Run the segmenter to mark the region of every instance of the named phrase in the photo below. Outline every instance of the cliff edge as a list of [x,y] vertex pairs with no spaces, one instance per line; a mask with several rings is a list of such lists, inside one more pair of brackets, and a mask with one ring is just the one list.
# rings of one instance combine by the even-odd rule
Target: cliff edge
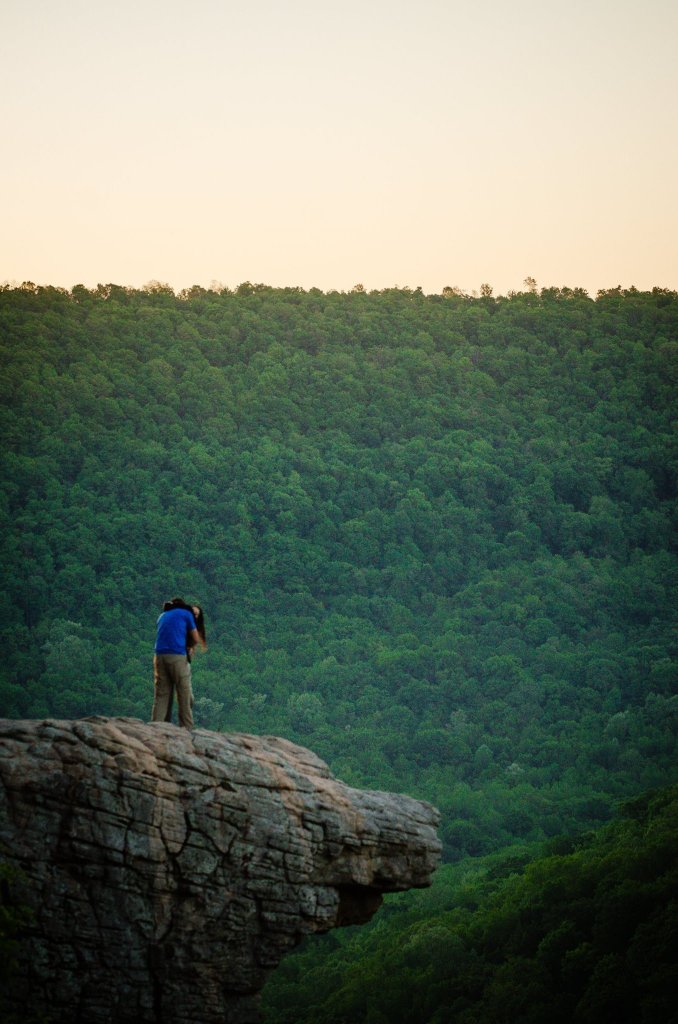
[[171,725],[121,718],[91,718],[74,721],[0,721],[0,861],[11,866],[10,881],[3,883],[3,900],[30,908],[29,922],[19,937],[14,971],[6,995],[10,1011],[45,1021],[90,1024],[255,1024],[259,1019],[257,995],[268,974],[305,934],[369,920],[381,902],[381,893],[428,885],[438,862],[437,812],[429,805],[402,795],[352,789],[336,779],[313,753],[280,738],[181,730]]

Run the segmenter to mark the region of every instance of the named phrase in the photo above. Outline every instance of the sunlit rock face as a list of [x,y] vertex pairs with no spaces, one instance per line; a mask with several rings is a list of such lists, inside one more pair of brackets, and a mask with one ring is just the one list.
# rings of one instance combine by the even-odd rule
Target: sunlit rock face
[[382,893],[428,885],[439,858],[436,809],[403,795],[352,789],[332,777],[325,764],[309,751],[279,738],[221,734],[123,718],[93,718],[76,721],[0,721],[0,860],[14,869],[3,883],[3,902],[30,908],[29,920],[18,935],[17,960],[6,995],[11,1010],[59,1024],[117,1024],[123,1022],[162,1024],[253,1024],[259,1020],[257,995],[271,969],[305,934],[367,921],[379,906]]

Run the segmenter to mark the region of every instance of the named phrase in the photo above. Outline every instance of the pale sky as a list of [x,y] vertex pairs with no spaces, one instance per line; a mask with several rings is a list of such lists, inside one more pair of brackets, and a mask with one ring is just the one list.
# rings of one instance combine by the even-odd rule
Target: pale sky
[[528,274],[542,286],[603,287],[678,287],[678,4],[673,0],[514,0],[343,0],[164,0],[0,0],[0,281],[60,285],[110,283],[137,286],[156,279],[178,288],[217,282],[233,287],[243,281],[335,289],[411,286],[438,293],[446,284],[471,291],[487,281],[497,293],[519,288]]

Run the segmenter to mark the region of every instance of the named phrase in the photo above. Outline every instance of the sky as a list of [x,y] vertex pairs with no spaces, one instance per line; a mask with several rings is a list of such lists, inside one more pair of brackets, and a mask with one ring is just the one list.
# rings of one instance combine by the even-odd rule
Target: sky
[[346,290],[361,282],[368,289],[409,286],[433,294],[450,285],[471,292],[488,282],[497,294],[520,289],[529,275],[541,286],[585,287],[591,294],[609,286],[678,288],[678,4],[673,0],[514,0],[331,0],[32,0],[0,0],[0,282],[57,285],[113,283],[137,287],[156,280],[176,288],[254,283]]

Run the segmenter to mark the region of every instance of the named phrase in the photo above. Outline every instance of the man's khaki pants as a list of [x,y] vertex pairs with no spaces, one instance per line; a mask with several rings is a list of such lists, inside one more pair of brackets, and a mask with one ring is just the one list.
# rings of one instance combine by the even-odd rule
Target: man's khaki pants
[[152,721],[166,721],[171,708],[173,692],[176,692],[178,708],[179,725],[188,729],[193,729],[194,723],[191,707],[192,702],[191,675],[190,666],[185,655],[175,654],[156,654],[153,661],[154,673],[154,700],[152,714]]

